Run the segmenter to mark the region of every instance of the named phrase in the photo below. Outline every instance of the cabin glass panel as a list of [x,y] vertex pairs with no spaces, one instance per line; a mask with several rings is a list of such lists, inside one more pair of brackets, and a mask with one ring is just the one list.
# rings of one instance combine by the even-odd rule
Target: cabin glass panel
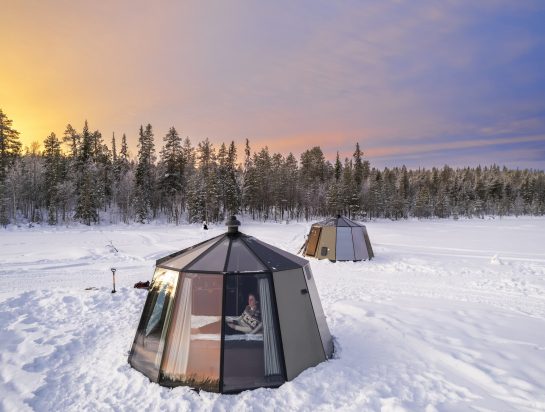
[[178,272],[161,268],[157,268],[154,275],[146,301],[142,317],[136,335],[132,350],[130,362],[132,366],[141,371],[153,381],[157,381],[165,342],[165,338],[172,314],[178,281],[179,276]]
[[354,260],[354,249],[353,245],[352,232],[350,227],[337,227],[336,250],[336,260]]
[[181,279],[174,309],[172,315],[172,322],[167,335],[161,370],[161,384],[168,386],[185,385],[214,392],[219,392],[220,368],[222,294],[223,280],[223,275],[183,273]]
[[236,391],[263,386],[280,386],[284,381],[283,361],[281,357],[276,316],[273,300],[271,280],[269,274],[251,275],[227,275],[226,280],[226,294],[224,326],[224,353],[223,392]]

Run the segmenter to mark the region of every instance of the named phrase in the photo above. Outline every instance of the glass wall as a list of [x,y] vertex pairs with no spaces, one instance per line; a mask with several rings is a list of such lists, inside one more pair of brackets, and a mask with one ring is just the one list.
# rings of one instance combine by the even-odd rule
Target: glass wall
[[367,248],[365,244],[364,237],[363,228],[359,227],[353,227],[352,232],[354,247],[354,255],[356,260],[361,260],[367,258]]
[[165,342],[165,337],[169,322],[172,314],[174,299],[178,282],[179,273],[171,270],[157,268],[155,272],[145,305],[141,320],[139,325],[131,353],[130,364],[150,378],[153,381],[157,381],[159,374],[159,370]]
[[197,274],[182,273],[181,278],[172,316],[171,326],[168,330],[161,369],[161,383],[170,386],[186,385],[210,391],[219,391],[221,334],[221,324],[223,275]]
[[278,386],[284,382],[283,362],[281,358],[280,343],[278,332],[276,312],[272,300],[272,286],[269,274],[226,275],[225,283],[226,291],[224,332],[225,336],[224,349],[223,390],[227,392],[240,390],[262,386]]
[[336,252],[336,260],[354,260],[354,250],[353,245],[352,232],[350,227],[337,227]]

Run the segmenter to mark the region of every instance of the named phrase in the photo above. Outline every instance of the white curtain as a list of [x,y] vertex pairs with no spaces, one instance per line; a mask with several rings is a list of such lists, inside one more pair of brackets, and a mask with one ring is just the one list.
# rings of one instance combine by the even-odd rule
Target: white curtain
[[274,328],[274,322],[273,318],[271,296],[269,282],[268,278],[259,278],[259,289],[261,304],[261,312],[263,324],[264,356],[264,360],[265,376],[280,375],[281,373],[280,361],[278,355],[278,345]]
[[174,380],[180,380],[186,375],[188,365],[191,333],[192,299],[192,280],[191,275],[184,275],[182,287],[177,300],[168,334],[162,369],[164,376]]

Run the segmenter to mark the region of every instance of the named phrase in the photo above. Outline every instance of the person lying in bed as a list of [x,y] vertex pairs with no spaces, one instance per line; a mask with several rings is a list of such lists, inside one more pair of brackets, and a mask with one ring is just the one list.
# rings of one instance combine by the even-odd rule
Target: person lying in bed
[[248,334],[255,334],[262,331],[262,326],[261,313],[255,295],[249,293],[248,300],[248,304],[242,314],[237,317],[226,316],[226,322],[229,327],[235,330]]

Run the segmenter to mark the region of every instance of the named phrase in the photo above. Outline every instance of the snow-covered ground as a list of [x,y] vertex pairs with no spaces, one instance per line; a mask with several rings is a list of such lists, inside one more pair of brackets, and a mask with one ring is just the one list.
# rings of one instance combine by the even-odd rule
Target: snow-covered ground
[[[315,260],[311,263],[328,322],[336,343],[336,358],[307,371],[278,389],[261,389],[230,396],[195,392],[181,386],[172,390],[153,384],[127,364],[127,358],[147,291],[131,288],[136,281],[151,279],[155,259],[223,232],[221,224],[204,233],[199,226],[168,226],[164,225],[17,229],[0,230],[0,410],[12,411],[151,410],[321,410],[530,411],[545,410],[545,219],[530,218],[488,220],[371,222],[367,226],[376,256],[373,261],[336,263]],[[290,251],[297,252],[310,225],[305,223],[274,224],[243,221],[242,231]],[[111,294],[111,266],[117,267],[118,294]],[[118,253],[109,246],[111,240]]]

